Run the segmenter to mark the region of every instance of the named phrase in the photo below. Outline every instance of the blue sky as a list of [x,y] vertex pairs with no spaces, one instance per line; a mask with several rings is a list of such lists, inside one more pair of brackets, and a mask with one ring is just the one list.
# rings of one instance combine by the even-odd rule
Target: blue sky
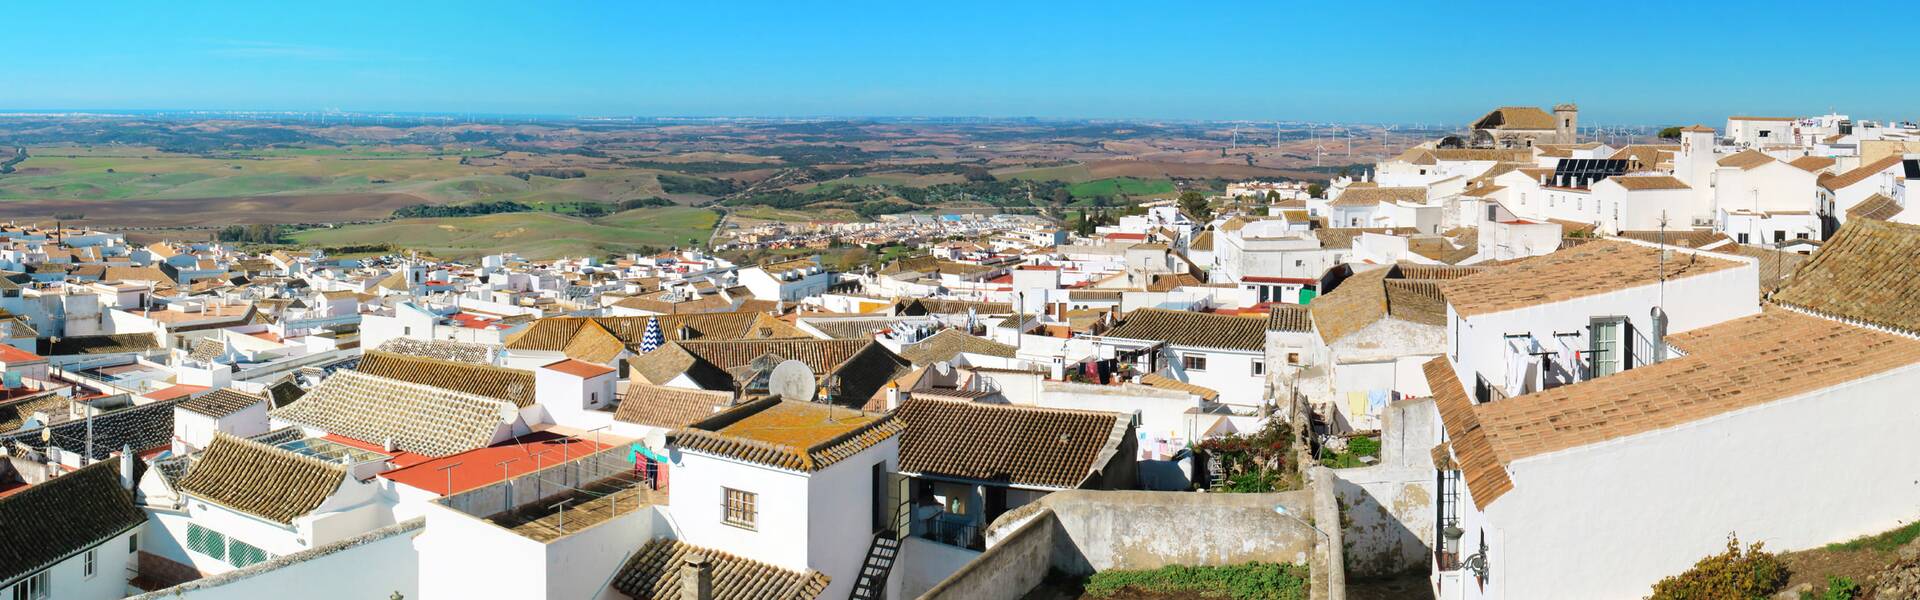
[[[1587,124],[1721,122],[1728,113],[1809,114],[1833,107],[1863,118],[1914,118],[1917,86],[1900,18],[1912,11],[1894,3],[1843,3],[1825,11],[1803,2],[1207,2],[667,2],[648,0],[593,2],[195,2],[15,0],[0,15],[0,109],[189,109],[401,111],[673,116],[1004,116],[1401,122],[1466,121],[1493,105],[1578,101]],[[1534,41],[1534,32],[1558,31],[1558,43]]]

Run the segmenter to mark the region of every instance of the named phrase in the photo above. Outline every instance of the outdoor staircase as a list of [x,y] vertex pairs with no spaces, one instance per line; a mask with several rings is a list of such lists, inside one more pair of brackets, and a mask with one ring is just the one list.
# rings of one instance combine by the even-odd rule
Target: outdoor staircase
[[894,531],[888,530],[875,535],[857,581],[849,595],[849,600],[881,600],[884,594],[886,582],[898,556],[901,544]]

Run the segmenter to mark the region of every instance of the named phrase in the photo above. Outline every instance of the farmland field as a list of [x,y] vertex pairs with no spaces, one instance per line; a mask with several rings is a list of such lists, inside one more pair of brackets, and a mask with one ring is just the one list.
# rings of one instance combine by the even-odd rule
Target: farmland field
[[508,213],[468,217],[401,219],[383,223],[305,230],[293,235],[293,241],[304,245],[335,246],[390,243],[439,257],[466,258],[501,252],[515,252],[532,259],[617,254],[639,250],[643,245],[658,248],[685,244],[690,239],[705,240],[718,215],[705,209],[668,207],[635,209],[595,219],[586,219],[546,212]]
[[1169,180],[1147,180],[1131,178],[1106,178],[1074,184],[1069,189],[1075,198],[1089,198],[1098,196],[1115,197],[1123,194],[1129,196],[1138,197],[1170,195],[1174,192],[1174,187]]

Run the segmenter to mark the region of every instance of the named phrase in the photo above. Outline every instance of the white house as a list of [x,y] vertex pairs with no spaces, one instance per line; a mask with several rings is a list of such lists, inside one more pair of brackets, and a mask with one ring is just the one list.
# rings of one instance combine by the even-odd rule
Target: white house
[[102,461],[50,479],[38,474],[31,475],[35,481],[0,498],[0,544],[8,548],[6,559],[0,561],[0,597],[24,600],[70,599],[83,600],[110,600],[124,597],[146,516],[135,504],[129,489],[132,485],[132,455],[123,455],[120,460]]
[[833,282],[833,275],[820,266],[816,257],[792,260],[740,269],[738,273],[739,284],[745,286],[757,299],[777,301],[795,302],[808,297],[824,294]]
[[1255,407],[1268,403],[1270,391],[1267,386],[1265,346],[1265,318],[1258,318],[1149,308],[1130,311],[1120,323],[1096,339],[1101,359],[1112,359],[1132,365],[1141,373],[1163,373],[1177,380],[1219,391],[1221,404]]

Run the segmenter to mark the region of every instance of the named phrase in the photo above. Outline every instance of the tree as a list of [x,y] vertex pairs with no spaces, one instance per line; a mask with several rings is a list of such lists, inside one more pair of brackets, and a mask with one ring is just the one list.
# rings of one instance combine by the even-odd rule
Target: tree
[[1051,191],[1050,195],[1052,203],[1056,205],[1064,205],[1072,202],[1072,192],[1066,187],[1056,187]]
[[1680,138],[1681,127],[1677,126],[1662,128],[1659,133],[1659,137],[1663,139],[1671,139],[1676,140]]
[[994,181],[995,178],[988,169],[980,166],[970,166],[962,167],[962,173],[965,180],[972,182]]
[[1310,196],[1317,198],[1322,197],[1326,190],[1326,185],[1319,183],[1311,183],[1308,187],[1308,192]]
[[1180,193],[1179,200],[1179,206],[1189,217],[1197,221],[1203,222],[1211,220],[1211,210],[1207,198],[1200,192],[1193,189]]

